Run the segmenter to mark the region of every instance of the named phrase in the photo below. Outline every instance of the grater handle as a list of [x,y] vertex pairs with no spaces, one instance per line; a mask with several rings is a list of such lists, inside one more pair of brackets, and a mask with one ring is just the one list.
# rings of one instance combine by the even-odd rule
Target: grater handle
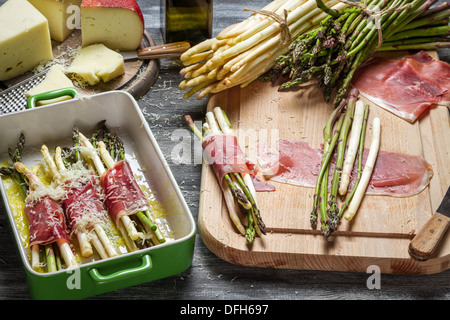
[[51,91],[38,94],[32,96],[27,99],[27,109],[31,109],[36,107],[36,104],[38,101],[47,100],[58,98],[64,96],[70,96],[73,98],[78,94],[77,90],[69,87],[70,88],[65,88],[53,90]]
[[150,255],[147,254],[142,256],[142,262],[140,266],[134,268],[124,269],[108,275],[101,275],[97,268],[92,268],[94,269],[89,270],[89,274],[94,281],[98,283],[103,283],[117,280],[121,279],[125,279],[134,276],[147,272],[153,268],[152,261]]

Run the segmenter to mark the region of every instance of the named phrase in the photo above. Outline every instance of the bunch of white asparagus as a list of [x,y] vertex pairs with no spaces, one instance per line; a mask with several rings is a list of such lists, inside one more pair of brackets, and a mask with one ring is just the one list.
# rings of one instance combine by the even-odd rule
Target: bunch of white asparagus
[[[288,53],[291,41],[300,35],[318,26],[327,14],[317,7],[316,0],[274,0],[261,10],[257,11],[251,10],[255,13],[240,23],[224,29],[217,37],[206,40],[194,46],[184,53],[180,58],[185,66],[179,73],[186,78],[178,85],[181,90],[192,88],[184,94],[184,98],[188,98],[198,92],[198,100],[212,93],[216,93],[237,85],[246,86],[272,68],[279,56]],[[345,8],[347,5],[336,0],[323,0],[328,7],[338,10]]]

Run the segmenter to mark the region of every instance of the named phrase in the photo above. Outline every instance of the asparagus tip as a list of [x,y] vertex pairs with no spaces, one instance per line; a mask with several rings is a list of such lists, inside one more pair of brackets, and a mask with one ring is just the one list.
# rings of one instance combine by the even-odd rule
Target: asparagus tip
[[330,231],[331,229],[331,232],[335,230],[336,230],[340,220],[338,216],[339,215],[333,215],[330,219],[329,225]]
[[311,215],[310,221],[311,225],[311,227],[314,231],[317,227],[317,216],[315,212],[315,209]]
[[322,229],[322,233],[326,240],[331,235],[332,231],[329,224],[322,224],[321,231]]

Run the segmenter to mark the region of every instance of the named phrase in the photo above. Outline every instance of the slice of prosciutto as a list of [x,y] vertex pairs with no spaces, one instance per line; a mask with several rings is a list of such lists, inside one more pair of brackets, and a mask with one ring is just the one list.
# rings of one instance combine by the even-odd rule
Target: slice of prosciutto
[[246,159],[243,152],[238,143],[236,135],[218,134],[210,134],[204,139],[202,144],[204,160],[211,166],[220,185],[223,189],[223,182],[225,174],[236,173],[249,174],[252,179],[256,192],[271,191],[275,191],[275,187],[256,176],[257,172],[255,164]]
[[426,110],[434,104],[442,103],[447,104],[449,97],[450,65],[444,62],[437,61],[424,52],[398,60],[378,58],[373,59],[367,64],[357,69],[352,79],[352,84],[363,96],[372,101],[381,107],[391,112],[399,117],[412,123]]
[[[263,167],[262,171],[265,176],[273,181],[285,183],[298,186],[314,188],[320,170],[322,158],[322,150],[311,147],[308,143],[300,141],[294,141],[281,138],[278,142],[278,150],[274,150],[265,145],[258,146],[258,160]],[[419,193],[428,185],[433,173],[431,166],[421,157],[397,153],[380,151],[378,155],[374,169],[366,193],[373,195],[385,195],[395,197],[405,197],[414,195]],[[356,175],[357,163],[355,163],[352,175],[353,180],[351,182],[349,188],[353,186]],[[330,185],[333,177],[331,175],[334,171],[334,163],[330,163]],[[363,169],[369,149],[365,149],[363,155]]]
[[30,240],[29,238],[30,247],[34,245],[46,245],[58,241],[58,242],[62,241],[69,244],[68,230],[63,209],[60,204],[49,196],[45,195],[36,200],[31,200],[27,197],[25,208],[29,223]]
[[116,163],[115,166],[104,173],[101,178],[101,182],[104,189],[105,198],[104,203],[113,220],[118,224],[122,216],[127,215],[131,215],[141,211],[145,211],[149,209],[148,201],[143,192],[140,188],[133,174],[132,170],[128,161],[123,160]]
[[204,160],[212,167],[221,187],[223,188],[223,182],[225,174],[236,173],[250,174],[250,172],[244,155],[238,143],[236,136],[223,134],[213,134],[206,136],[202,143]]
[[446,62],[434,60],[429,54],[424,51],[421,51],[416,54],[410,56],[405,59],[418,73],[430,80],[436,83],[444,89],[447,90],[446,91],[439,102],[437,102],[438,105],[442,105],[450,107],[450,65]]
[[106,220],[107,214],[102,201],[93,175],[73,181],[66,182],[66,188],[67,192],[63,200],[63,206],[66,213],[70,228],[70,235],[79,230],[81,231],[85,231],[89,229],[97,223]]

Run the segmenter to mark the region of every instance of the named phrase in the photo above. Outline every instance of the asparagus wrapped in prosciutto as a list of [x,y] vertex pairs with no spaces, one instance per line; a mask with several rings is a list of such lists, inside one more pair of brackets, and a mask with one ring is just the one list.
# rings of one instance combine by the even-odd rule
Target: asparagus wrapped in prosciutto
[[[221,187],[230,217],[239,232],[246,238],[249,243],[253,242],[256,234],[260,236],[266,233],[266,227],[262,219],[258,205],[255,189],[244,154],[239,145],[230,123],[226,115],[220,107],[216,107],[213,111],[206,114],[206,122],[203,126],[204,134],[196,127],[189,115],[185,116],[186,121],[193,132],[201,141],[204,152],[205,160],[212,168]],[[240,215],[240,211],[246,214],[247,222],[246,226],[241,222]]]
[[48,189],[33,172],[20,162],[16,162],[14,165],[17,170],[26,176],[29,182],[29,192],[26,198],[25,209],[28,218],[30,235],[29,241],[32,254],[32,268],[39,268],[41,265],[39,257],[39,246],[46,246],[47,257],[51,257],[47,261],[47,265],[48,271],[57,271],[54,262],[54,253],[50,252],[55,250],[49,245],[56,243],[67,268],[71,268],[77,265],[77,262],[70,246],[69,237],[69,233],[63,209],[57,200],[52,197]]
[[135,179],[132,170],[128,161],[124,159],[124,152],[121,160],[116,163],[109,153],[103,141],[97,141],[93,142],[100,148],[95,148],[91,141],[81,133],[79,133],[82,147],[81,152],[87,159],[91,160],[98,174],[101,178],[101,183],[105,197],[104,204],[111,217],[121,232],[130,250],[135,252],[138,248],[135,242],[143,242],[152,245],[167,241],[160,231],[151,213],[148,200]]

